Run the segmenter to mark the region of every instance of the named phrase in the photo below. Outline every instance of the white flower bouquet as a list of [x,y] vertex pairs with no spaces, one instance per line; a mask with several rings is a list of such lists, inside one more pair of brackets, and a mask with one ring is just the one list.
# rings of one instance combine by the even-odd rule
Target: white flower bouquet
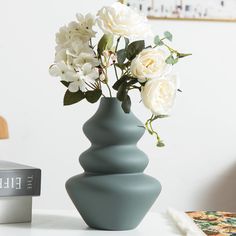
[[[67,26],[63,26],[56,35],[56,44],[57,42],[54,64],[50,66],[49,71],[52,76],[60,77],[61,83],[68,88],[64,97],[64,105],[70,105],[78,102],[84,99],[91,103],[97,102],[101,96],[106,97],[106,90],[111,98],[112,94],[110,83],[112,82],[108,77],[108,72],[110,68],[114,69],[116,81],[113,81],[112,87],[116,92],[117,99],[121,101],[121,105],[124,112],[130,113],[131,101],[129,94],[130,90],[139,90],[143,104],[150,110],[152,115],[144,125],[150,134],[155,136],[157,140],[157,146],[165,146],[157,133],[152,126],[153,121],[169,115],[175,99],[178,89],[176,76],[171,73],[172,66],[177,63],[179,59],[191,54],[180,53],[169,46],[166,42],[172,40],[172,36],[170,32],[165,32],[163,37],[155,36],[153,45],[145,45],[145,39],[153,36],[151,29],[145,17],[140,15],[127,6],[117,2],[111,6],[105,7],[99,10],[96,16],[89,14],[85,15],[77,14],[77,21],[70,22]],[[93,42],[96,35],[94,28],[97,26],[102,30],[104,34],[97,43]]]

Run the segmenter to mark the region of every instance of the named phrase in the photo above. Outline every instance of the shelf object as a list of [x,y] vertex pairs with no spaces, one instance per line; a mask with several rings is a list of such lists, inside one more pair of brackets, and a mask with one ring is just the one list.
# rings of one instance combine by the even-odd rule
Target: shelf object
[[0,139],[8,139],[9,137],[8,126],[6,120],[2,117],[0,115]]
[[193,1],[179,0],[173,1],[169,0],[118,0],[121,2],[138,10],[143,14],[147,15],[147,18],[154,20],[180,20],[195,21],[228,22],[236,22],[236,2],[233,0],[224,0],[216,2],[210,0],[204,1],[198,0],[200,1]]
[[0,161],[0,223],[9,223],[30,222],[32,213],[32,196],[40,196],[41,178],[41,170],[37,168],[6,161]]

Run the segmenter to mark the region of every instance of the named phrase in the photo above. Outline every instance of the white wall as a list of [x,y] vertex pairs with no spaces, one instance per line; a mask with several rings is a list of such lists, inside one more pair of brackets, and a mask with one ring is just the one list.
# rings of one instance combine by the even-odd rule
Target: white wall
[[[183,51],[193,53],[193,57],[183,60],[177,67],[180,76],[183,93],[179,95],[172,117],[160,122],[160,132],[167,145],[165,149],[158,149],[153,146],[153,140],[147,133],[138,145],[150,156],[150,163],[146,171],[160,180],[163,186],[163,191],[153,210],[164,210],[169,205],[183,210],[204,209],[215,209],[236,210],[236,142],[236,110],[235,106],[236,96],[236,58],[236,23],[214,23],[192,22],[152,21],[153,27],[158,34],[168,29],[175,35],[175,45]],[[80,153],[88,147],[89,143],[81,131],[82,125],[94,112],[98,104],[90,105],[84,102],[75,106],[63,107],[62,102],[64,89],[55,78],[51,78],[48,74],[48,67],[53,60],[54,48],[54,34],[60,26],[73,19],[76,12],[95,11],[105,4],[109,4],[113,0],[77,0],[45,1],[25,0],[17,1],[10,0],[1,2],[0,11],[0,61],[1,65],[0,80],[0,114],[5,116],[9,122],[11,136],[10,140],[0,142],[1,158],[40,167],[43,171],[42,188],[42,197],[35,199],[34,208],[50,208],[65,209],[73,207],[64,189],[64,183],[69,177],[82,171],[77,160]],[[132,110],[144,121],[147,117],[145,108],[136,102]]]

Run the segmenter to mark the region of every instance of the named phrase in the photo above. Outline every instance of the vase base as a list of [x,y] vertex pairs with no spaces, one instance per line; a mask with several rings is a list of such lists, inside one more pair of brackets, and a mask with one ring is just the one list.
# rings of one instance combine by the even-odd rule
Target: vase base
[[135,230],[133,229],[137,228],[138,225],[137,225],[134,227],[120,228],[122,227],[114,228],[110,228],[108,227],[104,228],[93,226],[88,225],[87,221],[86,223],[89,227],[90,228],[95,230],[108,231],[126,231]]
[[85,174],[78,175],[71,178],[66,182],[66,189],[71,199],[84,220],[89,226],[96,229],[117,231],[133,229],[137,227],[157,198],[161,190],[161,184],[155,179],[142,173],[124,174],[100,175],[83,173]]

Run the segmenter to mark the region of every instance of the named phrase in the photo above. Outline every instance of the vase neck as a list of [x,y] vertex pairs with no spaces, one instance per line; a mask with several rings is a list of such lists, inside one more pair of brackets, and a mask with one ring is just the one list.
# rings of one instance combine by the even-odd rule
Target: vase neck
[[100,101],[100,106],[99,104],[98,112],[101,111],[107,113],[107,112],[111,113],[115,111],[121,111],[123,112],[121,107],[121,103],[117,98],[113,97],[108,97],[110,98],[102,98]]

